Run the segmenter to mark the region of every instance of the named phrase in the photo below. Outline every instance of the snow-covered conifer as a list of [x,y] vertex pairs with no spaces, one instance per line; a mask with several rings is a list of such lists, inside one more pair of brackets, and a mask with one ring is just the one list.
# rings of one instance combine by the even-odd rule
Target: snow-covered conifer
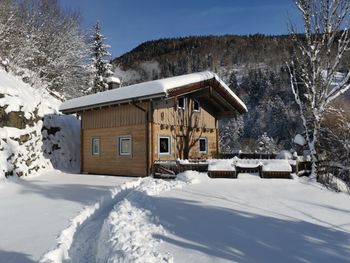
[[104,91],[108,89],[108,84],[106,80],[109,76],[113,75],[112,66],[107,59],[111,54],[107,51],[110,46],[105,44],[106,38],[102,35],[101,31],[101,27],[99,21],[97,21],[92,39],[92,43],[91,47],[92,51],[92,69],[94,77],[93,78],[93,82],[92,89],[87,92],[90,93],[95,93]]

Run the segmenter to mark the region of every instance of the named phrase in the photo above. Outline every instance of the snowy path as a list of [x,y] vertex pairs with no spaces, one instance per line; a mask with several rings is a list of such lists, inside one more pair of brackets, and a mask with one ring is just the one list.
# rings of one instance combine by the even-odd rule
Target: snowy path
[[71,247],[69,253],[70,259],[66,262],[79,263],[95,263],[97,251],[98,241],[100,234],[104,221],[108,216],[112,210],[115,205],[126,197],[134,188],[129,188],[131,189],[122,190],[111,200],[102,208],[85,221],[82,225],[78,227],[76,234],[74,235],[74,239]]
[[104,196],[109,196],[111,189],[126,182],[136,180],[132,178],[126,178],[103,176],[68,174],[52,171],[41,176],[9,181],[0,181],[0,262],[13,263],[25,263],[38,262],[43,254],[56,246],[58,234],[70,224],[70,220],[82,211],[84,207],[99,201]]
[[168,253],[159,253],[156,248],[160,240],[152,238],[152,234],[159,234],[166,235],[162,228],[157,222],[157,218],[153,217],[151,210],[152,210],[151,196],[155,196],[162,192],[169,191],[175,188],[181,188],[187,184],[196,182],[197,173],[191,172],[189,176],[185,174],[179,176],[179,180],[173,180],[167,181],[154,179],[149,177],[126,183],[114,189],[111,197],[100,202],[92,206],[88,207],[72,220],[72,224],[67,228],[61,232],[58,242],[57,248],[45,254],[41,261],[47,263],[59,263],[64,262],[68,263],[117,262],[172,262],[172,256]]

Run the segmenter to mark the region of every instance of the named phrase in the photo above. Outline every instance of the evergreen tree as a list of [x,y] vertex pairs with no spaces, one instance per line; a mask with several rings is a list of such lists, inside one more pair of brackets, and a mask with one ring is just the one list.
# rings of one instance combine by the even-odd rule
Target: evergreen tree
[[87,92],[90,93],[95,93],[104,91],[108,89],[108,85],[106,79],[112,75],[113,75],[112,66],[106,58],[112,55],[108,51],[109,45],[104,44],[106,39],[101,33],[101,28],[98,20],[95,26],[95,30],[92,41],[92,69],[94,77],[93,78],[93,84],[92,89]]

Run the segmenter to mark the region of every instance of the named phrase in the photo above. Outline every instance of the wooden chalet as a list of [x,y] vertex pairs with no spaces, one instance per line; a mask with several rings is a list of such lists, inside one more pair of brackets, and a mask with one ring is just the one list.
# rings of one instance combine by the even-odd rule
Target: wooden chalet
[[181,159],[209,159],[218,156],[219,148],[219,141],[218,120],[225,117],[230,117],[247,112],[245,104],[239,99],[217,75],[211,72],[196,73],[147,82],[123,87],[66,101],[60,107],[61,112],[68,114],[77,114],[81,119],[81,172],[86,173],[135,176],[146,176],[150,175],[155,161],[163,161]]

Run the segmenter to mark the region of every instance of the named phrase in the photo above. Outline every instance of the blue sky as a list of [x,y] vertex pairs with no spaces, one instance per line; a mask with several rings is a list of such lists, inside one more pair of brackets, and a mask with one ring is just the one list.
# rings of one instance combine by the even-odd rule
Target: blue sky
[[107,43],[111,45],[112,56],[116,57],[132,49],[143,42],[154,39],[194,35],[253,34],[258,33],[278,35],[287,33],[287,23],[288,17],[295,18],[295,9],[292,0],[61,0],[61,4],[65,7],[78,10],[82,13],[84,26],[92,28],[96,20],[100,20],[103,34],[108,38]]

